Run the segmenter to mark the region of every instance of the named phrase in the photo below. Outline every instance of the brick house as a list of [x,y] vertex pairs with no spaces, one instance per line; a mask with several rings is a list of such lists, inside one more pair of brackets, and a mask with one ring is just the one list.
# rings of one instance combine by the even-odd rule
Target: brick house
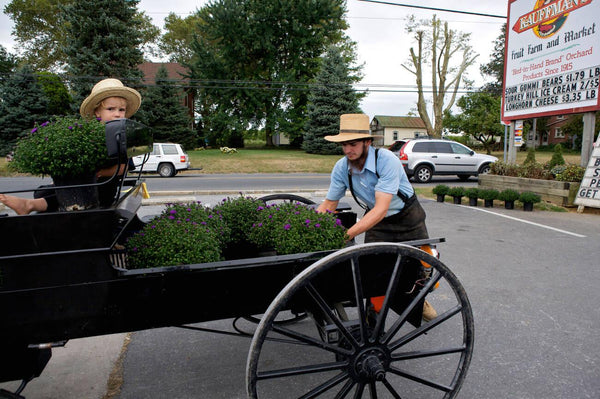
[[375,135],[384,135],[382,144],[380,139],[378,139],[379,145],[388,146],[399,140],[418,137],[427,136],[427,130],[423,121],[420,117],[398,116],[391,116],[375,115],[370,124],[371,133]]
[[147,86],[154,85],[155,83],[155,76],[162,65],[167,69],[168,78],[179,82],[183,91],[182,103],[188,110],[189,115],[192,119],[192,123],[194,124],[194,97],[192,92],[185,89],[190,87],[189,82],[189,78],[183,77],[190,72],[186,67],[178,63],[170,62],[160,63],[146,62],[137,66],[144,73],[143,84]]

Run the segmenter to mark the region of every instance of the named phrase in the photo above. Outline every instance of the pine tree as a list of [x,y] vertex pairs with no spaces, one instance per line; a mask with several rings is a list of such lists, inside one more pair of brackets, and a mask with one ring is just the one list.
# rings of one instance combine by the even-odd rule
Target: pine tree
[[360,112],[359,103],[360,95],[354,91],[351,84],[355,79],[352,75],[351,70],[344,58],[340,49],[336,47],[330,47],[323,59],[321,68],[316,77],[316,83],[310,94],[310,101],[308,107],[308,121],[305,128],[303,148],[307,153],[328,154],[341,154],[341,148],[338,144],[325,141],[323,137],[327,135],[335,135],[339,133],[339,122],[341,114]]
[[143,54],[140,48],[142,41],[142,24],[140,19],[135,18],[138,0],[79,0],[63,7],[63,15],[67,36],[65,52],[67,56],[67,71],[71,76],[71,86],[74,93],[75,106],[79,106],[83,98],[89,94],[93,85],[102,78],[110,77],[120,79],[126,86],[135,87],[139,84],[143,73],[137,68],[143,61]]
[[4,155],[13,149],[19,136],[24,133],[29,131],[34,127],[35,123],[42,123],[48,119],[47,108],[48,101],[40,85],[37,81],[32,69],[28,66],[24,66],[8,76],[4,84],[0,86],[0,126],[0,155]]
[[182,89],[173,82],[169,80],[167,69],[162,65],[157,72],[155,78],[155,85],[149,87],[144,95],[141,108],[136,117],[143,123],[149,126],[153,129],[153,133],[154,141],[159,142],[168,141],[182,144],[187,149],[192,149],[196,147],[197,143],[195,131],[191,128],[191,119],[188,113],[188,109],[181,102],[183,96]]

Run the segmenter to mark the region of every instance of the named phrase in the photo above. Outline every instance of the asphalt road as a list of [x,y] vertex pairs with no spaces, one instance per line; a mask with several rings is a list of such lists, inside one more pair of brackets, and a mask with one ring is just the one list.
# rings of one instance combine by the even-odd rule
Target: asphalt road
[[[439,245],[441,260],[453,270],[465,288],[473,308],[476,338],[472,363],[459,398],[596,398],[600,389],[600,343],[596,337],[600,328],[598,257],[600,246],[600,215],[478,208],[423,200],[430,236],[446,238],[447,242]],[[244,338],[171,328],[133,332],[123,355],[122,386],[115,398],[245,398],[245,364],[250,340]],[[108,375],[106,367],[99,367],[103,354],[114,363],[122,349],[124,337],[96,337],[81,343],[86,349],[95,345],[101,349],[83,360],[84,365],[98,363],[98,368],[84,373],[97,374],[97,381],[82,377],[83,372],[76,358],[86,352],[72,347],[81,340],[75,340],[65,348],[55,349],[54,362],[62,351],[62,374],[46,376],[32,382],[25,392],[28,398],[101,398]],[[201,324],[204,328],[232,330],[232,319]],[[221,195],[195,197],[205,203],[219,201]],[[146,206],[140,213],[152,214],[160,210],[159,206]],[[323,193],[303,192],[306,197],[319,201]],[[52,373],[59,365],[51,364],[46,371]],[[250,332],[253,325],[244,325]]]

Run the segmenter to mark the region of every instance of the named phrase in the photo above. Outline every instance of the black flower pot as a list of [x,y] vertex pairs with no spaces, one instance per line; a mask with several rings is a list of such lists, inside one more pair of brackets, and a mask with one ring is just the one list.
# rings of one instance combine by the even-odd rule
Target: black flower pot
[[99,204],[98,190],[97,186],[70,187],[60,188],[62,186],[77,186],[94,184],[96,181],[95,173],[90,175],[59,177],[53,177],[53,182],[56,187],[56,197],[58,204],[58,210],[62,212],[67,211],[76,211],[97,208]]
[[469,198],[469,205],[472,206],[478,206],[478,198]]
[[445,194],[437,194],[437,202],[444,202],[445,200]]
[[485,199],[484,202],[484,207],[489,208],[493,208],[493,200],[491,200]]
[[534,204],[531,202],[526,202],[524,203],[523,204],[523,210],[526,211],[533,211]]
[[505,201],[505,209],[514,209],[514,201]]
[[460,206],[462,199],[462,197],[460,196],[456,196],[454,197],[453,198],[453,203],[455,204],[459,204]]

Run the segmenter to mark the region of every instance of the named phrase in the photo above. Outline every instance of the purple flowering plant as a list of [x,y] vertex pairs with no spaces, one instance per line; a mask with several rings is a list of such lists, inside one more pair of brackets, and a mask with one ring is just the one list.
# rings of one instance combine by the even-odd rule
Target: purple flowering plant
[[249,232],[249,240],[255,244],[262,250],[274,249],[279,255],[337,249],[344,247],[346,240],[346,229],[334,213],[318,213],[311,207],[301,203],[288,203],[265,206],[261,209],[259,216]]
[[10,168],[19,172],[56,177],[79,176],[92,174],[106,163],[108,155],[105,140],[105,126],[95,119],[89,120],[80,117],[66,116],[60,116],[38,125],[19,139]]

